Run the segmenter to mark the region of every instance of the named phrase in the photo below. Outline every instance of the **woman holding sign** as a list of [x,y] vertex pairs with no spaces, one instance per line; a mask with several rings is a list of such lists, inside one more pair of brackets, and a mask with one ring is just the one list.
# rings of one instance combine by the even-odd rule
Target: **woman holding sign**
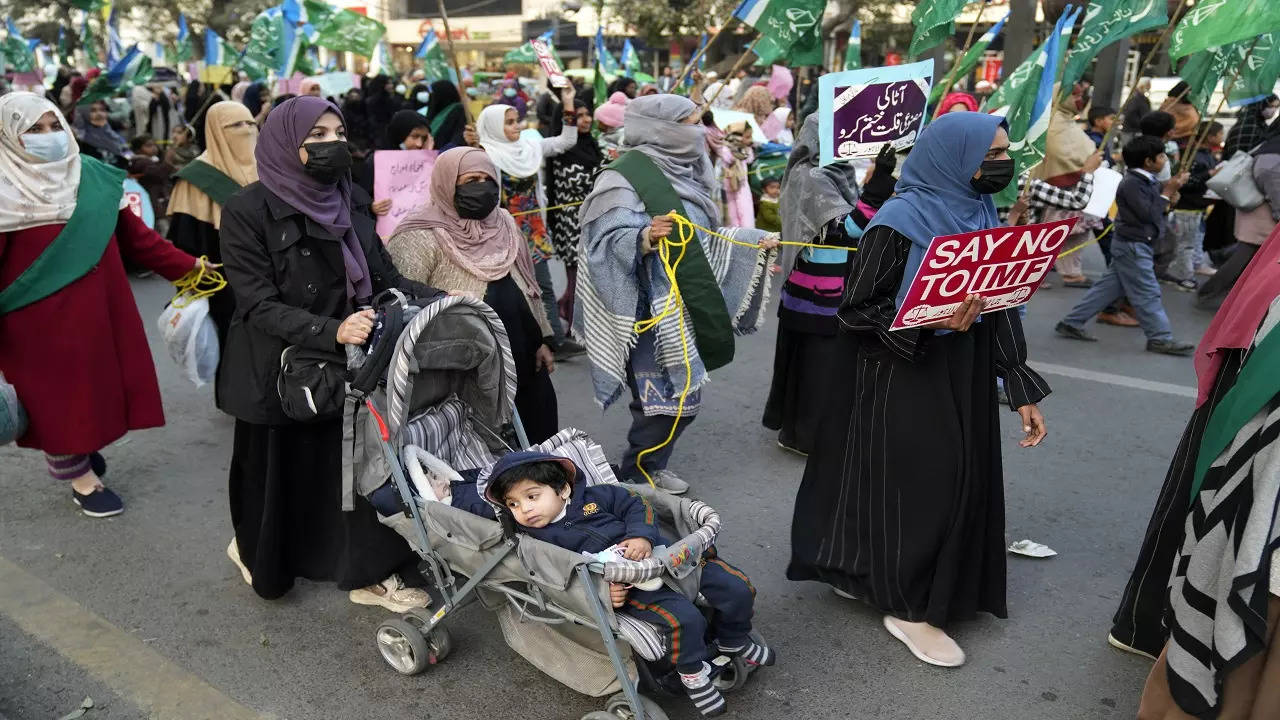
[[983,299],[970,294],[950,318],[916,329],[889,331],[933,237],[999,226],[992,195],[1008,185],[1014,172],[1003,118],[980,113],[950,113],[927,125],[905,162],[895,196],[882,206],[857,244],[840,310],[838,344],[850,370],[828,377],[829,405],[795,502],[789,579],[826,581],[840,594],[862,599],[884,612],[883,625],[922,661],[950,668],[964,663],[964,653],[943,628],[981,612],[1006,617],[1004,514],[996,377],[1002,377],[1026,434],[1022,447],[1036,446],[1045,436],[1045,423],[1035,403],[1048,394],[1048,385],[1027,366],[1022,327],[1016,310],[981,315]]

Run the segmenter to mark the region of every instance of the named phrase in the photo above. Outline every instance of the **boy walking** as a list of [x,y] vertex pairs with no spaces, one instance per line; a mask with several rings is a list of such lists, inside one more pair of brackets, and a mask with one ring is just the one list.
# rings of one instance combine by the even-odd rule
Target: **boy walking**
[[1089,341],[1098,339],[1082,329],[1086,323],[1110,304],[1126,295],[1137,312],[1138,320],[1147,338],[1147,351],[1173,355],[1190,355],[1196,346],[1174,340],[1168,318],[1162,304],[1160,285],[1155,275],[1153,249],[1165,231],[1165,216],[1185,178],[1181,175],[1161,184],[1156,178],[1169,162],[1162,141],[1143,135],[1130,141],[1122,152],[1128,170],[1117,191],[1117,212],[1112,247],[1112,262],[1103,278],[1094,285],[1080,302],[1055,328],[1056,333],[1065,338]]

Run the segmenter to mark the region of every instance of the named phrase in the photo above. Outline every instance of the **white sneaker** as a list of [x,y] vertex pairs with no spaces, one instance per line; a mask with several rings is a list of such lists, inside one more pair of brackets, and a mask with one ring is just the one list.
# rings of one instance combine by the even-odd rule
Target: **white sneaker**
[[681,479],[678,475],[668,470],[660,470],[652,474],[653,483],[659,489],[674,495],[681,495],[686,493],[689,489],[689,484]]
[[406,613],[413,609],[430,607],[431,598],[425,589],[405,587],[398,574],[393,574],[381,583],[349,591],[349,599],[356,604],[381,606],[398,613]]
[[246,584],[252,585],[252,577],[250,572],[243,563],[238,552],[238,545],[234,535],[226,551],[227,555],[239,569]]

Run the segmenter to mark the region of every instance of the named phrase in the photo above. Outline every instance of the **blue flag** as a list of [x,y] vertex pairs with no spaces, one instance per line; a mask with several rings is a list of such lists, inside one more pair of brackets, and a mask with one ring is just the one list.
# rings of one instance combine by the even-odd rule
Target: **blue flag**
[[620,67],[617,61],[609,52],[606,47],[602,27],[598,27],[595,40],[595,44],[598,63],[602,72],[609,75],[618,75],[620,72]]

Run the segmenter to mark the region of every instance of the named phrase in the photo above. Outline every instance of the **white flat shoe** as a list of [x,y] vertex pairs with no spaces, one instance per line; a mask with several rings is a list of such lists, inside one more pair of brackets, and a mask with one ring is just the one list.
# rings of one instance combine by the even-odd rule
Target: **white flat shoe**
[[238,545],[234,535],[226,551],[227,555],[239,569],[245,584],[252,585],[252,577],[250,572],[243,563],[238,552]]
[[[378,585],[349,590],[349,600],[355,604],[380,606],[397,613],[406,613],[410,610],[429,607],[432,599],[425,589],[406,587],[398,575],[394,573]],[[381,589],[381,593],[374,591],[375,587]]]
[[1109,633],[1107,639],[1109,645],[1119,650],[1146,658],[1154,662],[1157,658],[1148,653],[1131,646],[1125,644],[1119,640],[1112,634]]
[[957,667],[963,665],[965,661],[965,656],[963,650],[952,639],[952,643],[955,647],[955,656],[942,658],[932,657],[921,650],[911,639],[908,633],[899,627],[892,616],[886,615],[883,619],[883,625],[891,634],[905,645],[917,659],[929,664],[942,667]]

